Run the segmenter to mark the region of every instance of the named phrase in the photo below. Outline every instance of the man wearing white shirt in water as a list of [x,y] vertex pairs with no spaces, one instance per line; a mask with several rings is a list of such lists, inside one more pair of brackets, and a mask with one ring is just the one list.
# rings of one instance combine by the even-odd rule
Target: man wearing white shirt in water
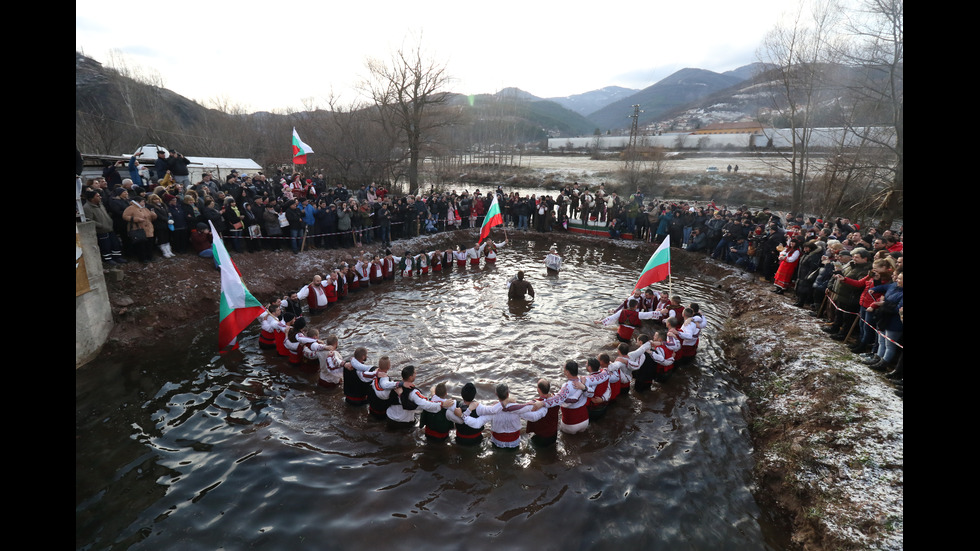
[[310,315],[318,314],[327,308],[329,304],[325,288],[329,283],[324,281],[320,275],[314,275],[312,282],[299,290],[296,294],[298,299],[307,301]]
[[[405,388],[399,393],[400,397],[399,403],[388,407],[386,414],[389,419],[396,422],[414,424],[417,419],[416,415],[422,410],[434,413],[451,406],[455,403],[450,400],[436,402],[428,399],[416,388]],[[402,369],[402,385],[414,384],[416,376],[415,367],[410,365]]]
[[561,406],[561,417],[560,430],[567,434],[574,434],[585,430],[589,425],[588,411],[585,406],[588,401],[588,397],[586,393],[586,387],[578,378],[578,363],[570,359],[565,365],[563,371],[566,381],[558,393],[551,397],[544,400],[540,400],[535,403],[540,403],[545,407]]
[[[491,406],[478,405],[474,402],[470,404],[468,409],[465,413],[458,407],[455,412],[456,416],[463,419],[465,424],[473,428],[480,428],[488,422],[491,422],[491,440],[494,446],[504,448],[510,448],[519,447],[522,414],[541,408],[541,401],[534,404],[516,404],[509,398],[509,387],[505,384],[499,384],[495,389],[499,402]],[[477,417],[472,417],[470,413],[474,408],[474,404]]]
[[549,254],[546,256],[545,261],[546,268],[551,271],[558,272],[561,270],[561,265],[562,259],[557,253],[556,247],[551,247]]
[[652,345],[646,335],[641,335],[639,339],[642,345],[632,352],[629,352],[629,345],[625,343],[620,343],[617,348],[618,355],[614,361],[610,364],[612,370],[618,370],[620,375],[619,387],[617,395],[624,395],[629,393],[631,383],[633,379],[633,373],[642,367],[644,360],[644,354],[650,349]]

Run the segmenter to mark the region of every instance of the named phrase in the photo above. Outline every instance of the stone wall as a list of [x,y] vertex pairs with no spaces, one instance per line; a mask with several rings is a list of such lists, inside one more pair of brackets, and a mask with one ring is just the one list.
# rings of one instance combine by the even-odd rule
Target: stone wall
[[113,320],[100,253],[97,241],[94,222],[76,223],[82,245],[82,256],[84,257],[90,291],[76,296],[76,369],[97,357],[113,326]]

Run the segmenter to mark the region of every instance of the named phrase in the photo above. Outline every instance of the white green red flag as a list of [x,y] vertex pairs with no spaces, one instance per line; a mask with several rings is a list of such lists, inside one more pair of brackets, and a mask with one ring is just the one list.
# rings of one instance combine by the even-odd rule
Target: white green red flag
[[645,266],[634,289],[638,289],[663,280],[670,276],[670,240],[668,235],[654,253]]
[[224,353],[238,348],[237,337],[249,324],[265,311],[265,307],[256,299],[251,294],[241,279],[241,275],[237,267],[231,259],[219,235],[210,220],[209,223],[213,238],[212,250],[214,258],[220,270],[221,284],[221,293],[219,311],[219,353]]
[[483,224],[481,228],[480,235],[478,242],[479,244],[484,239],[489,236],[490,230],[493,226],[504,224],[500,208],[498,202],[498,197],[495,193],[492,202],[485,216]]
[[293,130],[292,139],[293,163],[296,164],[306,164],[307,160],[306,155],[314,152],[310,147],[310,146],[303,142],[298,135],[294,126]]

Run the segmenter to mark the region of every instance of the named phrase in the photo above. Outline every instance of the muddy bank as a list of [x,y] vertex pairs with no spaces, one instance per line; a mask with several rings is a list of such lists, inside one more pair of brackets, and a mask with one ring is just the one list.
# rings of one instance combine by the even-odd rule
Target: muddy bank
[[[751,405],[750,425],[755,449],[757,500],[783,519],[799,549],[897,549],[903,546],[903,457],[902,404],[882,378],[855,360],[843,345],[825,338],[812,317],[793,307],[791,298],[768,293],[769,285],[700,256],[674,250],[674,265],[691,265],[715,281],[731,298],[732,316],[719,335]],[[131,354],[145,340],[160,340],[191,321],[217,315],[220,290],[217,274],[209,260],[186,255],[145,265],[131,262],[107,278],[117,324],[104,354]],[[253,294],[263,301],[307,283],[313,273],[324,271],[362,251],[377,252],[377,246],[356,250],[312,250],[298,255],[288,252],[232,254]],[[396,241],[391,249],[397,254],[472,244],[477,230]],[[637,255],[648,256],[654,250],[652,245],[556,233],[548,236],[559,242],[587,242],[598,247],[617,246],[637,248]],[[514,247],[524,238],[540,239],[541,233],[507,231]],[[493,236],[498,242],[504,238],[499,230]]]

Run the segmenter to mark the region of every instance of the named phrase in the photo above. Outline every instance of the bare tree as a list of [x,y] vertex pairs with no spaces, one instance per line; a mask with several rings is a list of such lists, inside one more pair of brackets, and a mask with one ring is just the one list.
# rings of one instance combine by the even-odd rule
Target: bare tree
[[391,152],[396,146],[397,135],[389,131],[378,121],[370,116],[370,110],[368,106],[357,104],[342,105],[336,97],[331,96],[328,100],[330,116],[326,119],[329,124],[323,141],[326,145],[322,150],[325,158],[330,159],[329,174],[346,182],[366,184],[389,179],[394,169]]
[[383,119],[387,119],[393,127],[397,128],[404,140],[408,161],[408,178],[412,189],[417,189],[419,184],[419,167],[426,141],[432,137],[435,129],[451,124],[451,120],[446,118],[439,108],[447,103],[448,93],[445,89],[451,80],[446,65],[433,60],[423,53],[420,40],[411,50],[402,47],[392,55],[390,60],[368,59],[367,66],[370,76],[364,87],[373,100]]
[[810,178],[810,142],[813,130],[813,119],[824,96],[825,89],[821,85],[821,67],[827,60],[828,49],[826,45],[836,23],[835,16],[840,13],[831,0],[814,4],[812,11],[805,11],[805,5],[801,1],[790,23],[777,25],[766,37],[759,51],[760,61],[771,67],[769,95],[773,111],[785,115],[784,120],[790,131],[791,148],[786,160],[790,168],[792,187],[791,210],[798,211],[802,209],[807,195],[807,184]]
[[904,191],[904,71],[903,0],[864,0],[861,8],[853,13],[848,25],[852,47],[844,51],[845,59],[851,64],[861,69],[858,73],[860,79],[849,89],[856,105],[862,105],[865,112],[871,111],[875,121],[888,128],[888,132],[882,132],[881,127],[868,125],[850,127],[852,131],[889,152],[890,158],[886,167],[889,172],[887,191],[878,199],[882,227],[888,227],[896,217],[901,217]]

